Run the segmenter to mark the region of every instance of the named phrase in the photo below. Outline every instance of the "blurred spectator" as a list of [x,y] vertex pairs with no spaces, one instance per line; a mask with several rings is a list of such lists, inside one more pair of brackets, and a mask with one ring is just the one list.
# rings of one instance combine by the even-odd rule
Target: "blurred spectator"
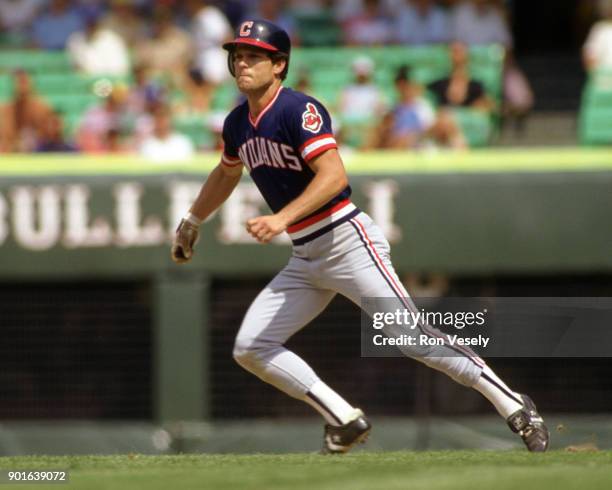
[[393,32],[392,25],[390,18],[386,16],[381,4],[380,0],[364,0],[364,8],[362,12],[349,16],[343,24],[343,28],[345,43],[351,45],[378,45],[385,44],[391,41]]
[[414,148],[419,144],[435,122],[435,114],[433,109],[430,105],[422,96],[422,88],[412,81],[409,67],[403,66],[398,71],[395,78],[395,85],[398,96],[398,104],[385,116],[378,129],[376,148]]
[[471,79],[468,66],[469,56],[469,51],[465,44],[458,42],[453,42],[449,48],[452,67],[449,77],[437,80],[429,84],[427,88],[435,97],[438,105],[442,107],[469,107],[489,111],[493,109],[495,103],[486,95],[483,84]]
[[133,48],[140,39],[144,39],[147,34],[147,27],[141,16],[139,16],[135,6],[131,0],[110,0],[110,10],[105,14],[101,20],[102,25],[118,34],[129,48]]
[[110,151],[116,148],[116,140],[118,136],[125,133],[129,125],[127,119],[127,88],[120,85],[116,85],[108,96],[99,104],[91,108],[85,113],[78,129],[77,140],[78,145],[81,150],[87,152],[105,152]]
[[69,38],[67,44],[67,50],[74,64],[79,71],[87,75],[101,75],[126,76],[130,70],[129,53],[126,45],[118,34],[102,26],[96,14],[87,14],[85,31],[73,33]]
[[170,110],[165,105],[160,105],[155,111],[153,115],[154,119],[154,125],[153,134],[142,141],[139,150],[140,155],[150,160],[159,162],[183,160],[191,158],[194,154],[194,145],[188,137],[172,130],[172,119]]
[[133,70],[133,83],[130,87],[127,102],[127,111],[135,118],[145,112],[152,110],[155,106],[166,98],[166,87],[158,80],[151,78],[146,67],[142,65],[136,65]]
[[274,23],[284,29],[289,35],[294,46],[299,45],[299,40],[294,18],[286,8],[286,1],[282,0],[258,0],[255,4],[253,9],[245,15],[245,20],[255,18],[264,19]]
[[187,0],[187,5],[191,18],[191,33],[193,37],[196,51],[195,66],[199,69],[204,80],[213,84],[218,84],[228,79],[227,62],[227,52],[222,49],[221,45],[232,38],[233,34],[232,29],[225,15],[216,7],[198,0]]
[[470,78],[469,67],[469,49],[464,43],[454,42],[449,47],[452,68],[449,77],[437,80],[428,85],[428,91],[435,98],[437,107],[436,122],[431,130],[439,138],[444,140],[447,135],[453,135],[450,139],[452,146],[460,147],[464,145],[461,134],[457,111],[452,110],[458,108],[468,108],[488,115],[495,107],[494,101],[486,94],[483,84]]
[[383,113],[386,107],[386,101],[383,93],[373,81],[372,77],[375,68],[374,61],[370,58],[366,56],[361,56],[352,61],[352,68],[355,78],[354,82],[343,89],[340,98],[339,111],[343,120],[356,120],[361,121],[365,120],[376,121]]
[[506,53],[503,77],[504,114],[515,118],[517,130],[522,131],[526,117],[534,105],[534,95],[527,78],[518,65],[513,55],[512,48],[513,42],[507,20],[507,14],[499,0],[470,0],[460,4],[455,8],[453,18],[453,31],[455,39],[470,45],[477,45],[497,43],[503,45],[506,49]]
[[387,107],[385,96],[378,86],[373,82],[372,77],[375,67],[373,60],[366,56],[360,56],[353,61],[352,68],[355,78],[353,83],[344,88],[340,96],[339,113],[341,120],[341,126],[336,128],[339,133],[339,139],[348,145],[357,147],[368,146],[369,136],[373,128],[377,126]]
[[32,82],[28,73],[22,70],[17,70],[13,75],[13,82],[14,90],[12,98],[0,107],[0,151],[7,152],[30,152],[36,148],[38,135],[43,131],[46,118],[52,113],[51,109],[47,104],[36,92],[32,86]]
[[38,48],[50,50],[57,50],[64,49],[67,41],[71,34],[83,30],[85,26],[84,22],[77,9],[72,6],[70,0],[51,0],[47,9],[34,22],[32,28],[32,40]]
[[173,110],[181,113],[184,115],[204,115],[210,111],[213,98],[217,85],[207,82],[202,76],[199,70],[193,68],[190,69],[186,89],[180,93],[176,92],[173,93]]
[[395,25],[395,39],[398,43],[419,45],[448,42],[450,33],[450,20],[447,12],[435,4],[434,0],[409,0],[401,6],[401,8],[397,13]]
[[453,39],[469,45],[500,44],[507,48],[511,48],[512,44],[512,37],[503,12],[495,0],[466,0],[455,7],[452,16],[452,35]]
[[[334,15],[339,22],[344,22],[353,16],[362,14],[366,7],[366,0],[322,0],[326,8],[334,11]],[[379,7],[382,13],[390,17],[394,17],[401,7],[405,0],[380,0]]]
[[126,139],[123,132],[119,129],[115,128],[112,128],[102,135],[103,140],[103,144],[104,152],[114,154],[127,152],[131,149],[130,145],[126,143]]
[[231,26],[238,26],[244,17],[245,11],[252,6],[252,0],[224,0],[220,2],[216,1],[207,2],[219,7]]
[[583,58],[585,67],[588,71],[600,68],[612,68],[612,0],[599,0],[599,13],[603,19],[593,24],[583,48]]
[[192,42],[190,36],[186,32],[174,25],[172,11],[166,8],[159,8],[154,15],[152,26],[152,36],[139,42],[135,48],[134,57],[135,64],[142,65],[147,68],[153,77],[167,77],[174,88],[184,88],[186,80],[188,64],[192,55]]
[[[78,0],[71,2],[76,5],[76,7],[82,16],[94,15],[98,17],[102,15],[108,10],[108,6],[109,0]],[[128,0],[134,3],[136,3],[131,0]]]
[[535,102],[535,96],[528,80],[515,59],[512,51],[508,51],[506,55],[503,77],[503,114],[506,118],[510,118],[514,119],[514,126],[517,133],[523,133],[525,128],[525,122]]
[[37,152],[76,152],[76,147],[65,140],[63,120],[59,114],[53,112],[46,117],[40,134],[38,143],[35,150]]
[[232,29],[225,15],[216,7],[198,0],[187,0],[187,7],[191,20],[191,32],[195,46],[195,55],[190,79],[189,90],[194,107],[200,112],[205,112],[209,110],[213,93],[217,85],[228,80],[230,76],[227,67],[227,52],[222,49],[221,45],[232,38]]
[[398,93],[398,103],[395,107],[382,121],[375,136],[374,146],[381,148],[400,149],[417,148],[432,142],[446,147],[457,148],[464,148],[466,144],[461,132],[454,122],[445,117],[437,119],[434,110],[422,95],[422,88],[411,80],[409,68],[404,66],[399,69],[395,79],[396,88]]
[[44,4],[43,0],[5,0],[0,2],[0,31],[5,36],[9,36],[17,42],[24,42],[27,37],[31,24],[40,9]]

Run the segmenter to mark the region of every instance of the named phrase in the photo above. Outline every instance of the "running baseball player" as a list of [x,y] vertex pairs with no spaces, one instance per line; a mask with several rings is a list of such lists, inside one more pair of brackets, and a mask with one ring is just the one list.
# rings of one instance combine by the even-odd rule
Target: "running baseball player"
[[[335,141],[328,112],[316,99],[283,86],[290,60],[290,41],[286,32],[268,21],[250,20],[240,24],[234,40],[223,45],[228,52],[228,67],[246,101],[234,109],[226,118],[223,130],[224,150],[219,164],[209,175],[193,205],[178,227],[171,251],[174,262],[183,263],[191,259],[201,223],[226,200],[238,183],[245,167],[273,213],[247,220],[246,228],[256,241],[265,244],[280,233],[288,232],[293,244],[293,253],[288,263],[257,297],[248,310],[236,337],[233,356],[242,367],[291,396],[309,404],[321,414],[327,423],[324,430],[324,453],[343,453],[367,438],[372,426],[362,411],[352,405],[323,381],[304,360],[284,347],[287,340],[312,320],[340,293],[373,314],[361,302],[361,298],[395,298],[409,310],[415,308],[391,264],[389,244],[376,224],[350,201],[351,189]],[[477,390],[491,402],[513,431],[519,434],[529,451],[546,451],[550,435],[531,398],[511,390],[473,351],[466,348],[437,345],[425,348],[402,347],[404,354],[446,374],[459,383]],[[440,337],[441,333],[423,324],[418,326],[423,334]]]

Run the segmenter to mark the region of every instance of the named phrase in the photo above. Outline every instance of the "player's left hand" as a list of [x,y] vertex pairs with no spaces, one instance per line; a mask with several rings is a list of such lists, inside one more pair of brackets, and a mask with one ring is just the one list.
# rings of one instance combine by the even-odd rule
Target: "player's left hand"
[[285,231],[288,225],[281,217],[275,214],[276,215],[266,215],[253,218],[247,221],[246,228],[249,233],[260,243],[267,243],[275,236]]

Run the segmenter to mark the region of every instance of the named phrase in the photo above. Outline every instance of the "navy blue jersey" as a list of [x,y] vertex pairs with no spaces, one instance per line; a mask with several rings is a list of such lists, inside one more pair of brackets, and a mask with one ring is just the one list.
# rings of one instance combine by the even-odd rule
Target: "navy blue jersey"
[[[234,109],[226,118],[223,129],[224,151],[221,162],[227,166],[244,165],[272,211],[276,213],[302,193],[314,177],[314,173],[307,163],[325,151],[338,147],[332,132],[330,116],[324,106],[314,98],[288,88],[281,87],[256,119],[252,118],[246,101]],[[351,190],[348,185],[343,191],[319,209],[294,225],[313,222],[313,217],[326,217],[342,208],[346,214]],[[290,235],[295,238],[291,232],[296,227],[289,227]]]

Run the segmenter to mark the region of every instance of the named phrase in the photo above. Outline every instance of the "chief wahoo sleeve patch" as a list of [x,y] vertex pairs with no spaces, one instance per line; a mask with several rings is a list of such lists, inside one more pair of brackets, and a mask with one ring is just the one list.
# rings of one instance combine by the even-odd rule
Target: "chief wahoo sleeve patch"
[[310,102],[306,104],[306,110],[302,114],[302,128],[312,133],[318,133],[323,125],[323,119],[319,112],[314,104]]

